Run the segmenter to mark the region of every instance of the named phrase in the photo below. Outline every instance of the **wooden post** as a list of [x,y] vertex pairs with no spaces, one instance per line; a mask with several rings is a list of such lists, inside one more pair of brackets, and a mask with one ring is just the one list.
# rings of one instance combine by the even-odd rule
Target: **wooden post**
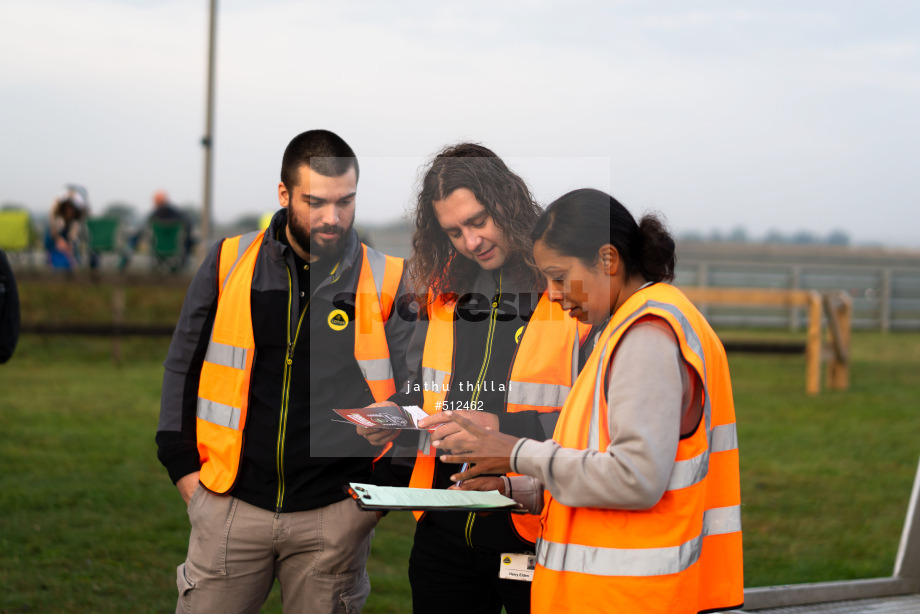
[[819,394],[821,387],[821,379],[822,329],[822,300],[820,295],[814,291],[809,293],[808,306],[808,332],[806,344],[806,393],[811,394]]
[[697,287],[708,287],[708,263],[704,262],[700,262],[698,266],[697,275]]
[[121,327],[124,321],[125,305],[125,293],[124,286],[120,285],[115,285],[112,290],[113,312],[113,359],[116,364],[120,364],[122,356],[121,345]]
[[832,351],[827,370],[827,384],[830,389],[845,390],[849,387],[850,344],[852,312],[852,301],[848,293],[841,292],[833,296],[826,296],[828,311],[828,328],[832,336]]
[[[698,267],[697,276],[697,288],[707,288],[708,284],[709,270],[708,263],[704,262],[700,262]],[[707,304],[697,305],[702,315],[708,319],[709,315],[709,307]]]
[[881,296],[879,302],[879,320],[881,332],[889,332],[891,327],[892,297],[893,286],[892,281],[892,269],[885,269],[882,271]]
[[[737,305],[757,305],[806,306],[808,310],[808,328],[805,352],[806,356],[806,393],[817,394],[821,391],[821,368],[823,356],[823,322],[822,317],[823,303],[822,296],[816,291],[771,289],[691,287],[681,288],[688,298],[702,310],[709,303]],[[849,296],[841,293],[840,304],[840,314],[829,318],[840,330],[834,337],[839,344],[838,355],[841,366],[833,373],[838,387],[846,388],[848,384],[849,364],[848,354],[852,308]]]

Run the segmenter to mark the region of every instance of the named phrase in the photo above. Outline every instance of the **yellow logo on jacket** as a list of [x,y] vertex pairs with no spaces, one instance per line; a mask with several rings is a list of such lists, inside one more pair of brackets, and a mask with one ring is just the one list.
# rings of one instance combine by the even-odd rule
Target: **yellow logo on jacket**
[[515,336],[515,343],[518,344],[520,343],[520,340],[525,328],[526,327],[522,326],[516,331]]
[[349,318],[345,312],[339,309],[331,311],[327,319],[327,323],[332,330],[340,331],[346,328],[349,322]]

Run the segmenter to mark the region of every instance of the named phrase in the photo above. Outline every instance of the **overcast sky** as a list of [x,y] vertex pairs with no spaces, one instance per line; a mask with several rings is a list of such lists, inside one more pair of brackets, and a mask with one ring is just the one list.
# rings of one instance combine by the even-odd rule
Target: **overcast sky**
[[[543,205],[572,188],[591,185],[611,192],[636,214],[652,209],[663,212],[676,233],[746,228],[751,237],[808,230],[822,237],[839,228],[854,240],[920,248],[920,4],[914,0],[856,0],[545,1],[469,0],[462,2],[223,0],[219,1],[215,139],[214,214],[219,222],[276,208],[278,174],[283,148],[296,133],[319,126],[337,132],[353,146],[362,162],[358,220],[378,222],[401,217],[413,196],[419,167],[445,144],[471,139],[492,148],[528,181]],[[208,0],[0,0],[0,202],[17,202],[43,214],[66,182],[84,184],[96,213],[117,200],[147,212],[153,191],[165,188],[178,204],[202,202]]]

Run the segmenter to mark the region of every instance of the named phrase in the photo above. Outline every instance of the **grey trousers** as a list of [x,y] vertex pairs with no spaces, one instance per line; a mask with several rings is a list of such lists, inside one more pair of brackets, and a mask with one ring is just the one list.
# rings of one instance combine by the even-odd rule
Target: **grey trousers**
[[191,528],[187,560],[177,568],[178,601],[176,613],[257,613],[269,594],[275,579],[279,580],[284,611],[303,613],[360,613],[370,590],[370,585],[365,566],[378,513],[361,511],[351,498],[306,512],[276,513],[255,507],[230,496],[216,495],[199,486],[189,502],[188,512]]

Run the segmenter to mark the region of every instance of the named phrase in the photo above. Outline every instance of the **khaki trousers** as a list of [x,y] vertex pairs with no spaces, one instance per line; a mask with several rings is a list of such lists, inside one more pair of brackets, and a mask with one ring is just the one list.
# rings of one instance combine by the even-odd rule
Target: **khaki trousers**
[[360,510],[352,499],[348,499],[313,510],[289,513],[276,513],[255,507],[230,496],[216,495],[199,486],[190,501],[188,509],[191,531],[187,560],[177,568],[178,601],[176,613],[257,613],[269,594],[275,579],[279,580],[285,613],[359,613],[370,591],[370,584],[365,567],[378,514]]

